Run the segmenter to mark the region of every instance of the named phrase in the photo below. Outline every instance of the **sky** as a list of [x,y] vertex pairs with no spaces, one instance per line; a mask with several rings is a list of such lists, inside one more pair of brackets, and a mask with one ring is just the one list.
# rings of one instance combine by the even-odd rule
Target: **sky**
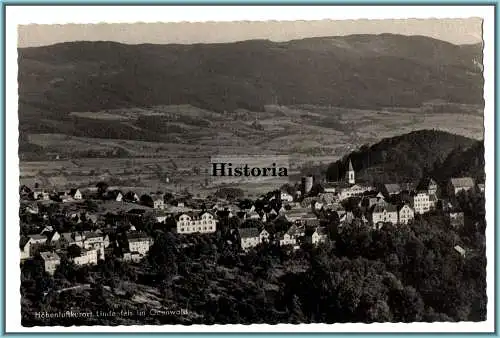
[[114,41],[129,44],[139,44],[144,43],[165,44],[178,43],[182,44],[203,43],[224,43],[255,39],[266,39],[274,41],[285,41],[310,37],[327,36],[338,36],[354,34],[373,34],[388,33],[408,35],[423,35],[456,44],[467,44],[478,43],[482,41],[482,18],[462,18],[458,19],[440,19],[352,20],[281,21],[202,22],[148,23],[132,23],[128,24],[120,23],[44,25],[18,25],[18,47],[33,47],[71,41]]

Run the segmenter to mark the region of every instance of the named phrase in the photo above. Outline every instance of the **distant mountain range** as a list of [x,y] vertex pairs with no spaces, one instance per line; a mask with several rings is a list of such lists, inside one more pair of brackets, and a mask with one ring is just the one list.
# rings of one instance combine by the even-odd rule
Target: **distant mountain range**
[[222,44],[166,45],[128,45],[111,42],[73,42],[41,47],[19,49],[19,95],[21,119],[31,115],[49,117],[62,116],[72,111],[96,111],[104,109],[187,103],[206,109],[219,111],[243,108],[261,110],[264,105],[274,103],[285,105],[300,104],[312,104],[371,108],[389,106],[420,106],[423,102],[440,99],[448,102],[482,104],[482,73],[475,62],[482,63],[482,48],[480,44],[460,46],[426,37],[382,34],[311,38],[286,42],[259,40]]
[[[43,159],[46,153],[62,154],[66,157],[85,157],[89,154],[117,152],[124,157],[145,154],[145,144],[135,147],[130,141],[146,141],[158,144],[185,145],[186,152],[205,153],[222,148],[238,147],[235,153],[251,149],[253,154],[265,151],[326,156],[339,156],[355,146],[389,136],[442,123],[436,115],[463,113],[462,122],[451,122],[444,127],[469,135],[482,126],[476,122],[483,102],[482,51],[482,45],[456,45],[426,37],[382,34],[311,38],[286,42],[259,40],[222,44],[166,45],[128,45],[111,42],[73,42],[41,47],[19,49],[19,108],[20,152],[26,158]],[[172,149],[148,144],[148,150],[155,156],[172,155]],[[61,138],[74,148],[62,149]],[[121,140],[112,144],[104,140]],[[390,109],[378,114],[385,106]]]

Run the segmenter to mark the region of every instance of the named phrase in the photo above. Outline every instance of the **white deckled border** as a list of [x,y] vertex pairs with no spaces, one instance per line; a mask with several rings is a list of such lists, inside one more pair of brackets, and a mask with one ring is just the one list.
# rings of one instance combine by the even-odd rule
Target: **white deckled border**
[[[6,332],[146,332],[280,332],[370,332],[494,332],[494,283],[494,265],[495,261],[494,240],[494,115],[494,6],[272,6],[205,6],[201,8],[193,6],[163,7],[135,6],[6,6],[6,180],[6,222],[5,226],[6,258],[5,276],[6,286]],[[266,325],[202,325],[130,326],[110,327],[96,326],[74,327],[48,327],[26,328],[21,326],[19,262],[18,193],[19,177],[17,99],[17,25],[33,23],[46,24],[120,22],[128,23],[141,22],[228,21],[248,20],[253,21],[278,20],[366,19],[431,18],[461,18],[478,17],[483,18],[484,61],[485,137],[486,184],[487,252],[487,272],[488,320],[481,323],[414,323],[354,324]]]

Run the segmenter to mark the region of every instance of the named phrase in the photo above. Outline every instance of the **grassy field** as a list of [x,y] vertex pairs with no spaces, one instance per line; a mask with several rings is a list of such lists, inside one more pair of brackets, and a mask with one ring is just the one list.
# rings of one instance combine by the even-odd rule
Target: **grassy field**
[[[483,138],[483,117],[480,107],[461,105],[437,105],[441,112],[435,113],[435,105],[426,104],[420,108],[404,109],[361,110],[307,105],[289,107],[279,106],[267,106],[265,112],[242,111],[217,113],[186,105],[146,108],[110,110],[99,112],[83,112],[70,114],[101,120],[105,123],[127,123],[141,129],[134,124],[142,117],[159,117],[160,132],[164,128],[167,135],[172,126],[182,126],[182,130],[170,133],[173,138],[171,142],[151,142],[129,139],[95,138],[53,133],[27,134],[29,142],[53,153],[61,154],[62,160],[38,161],[20,161],[21,183],[31,185],[37,182],[57,189],[78,186],[91,186],[100,180],[108,181],[113,185],[158,190],[190,190],[194,192],[205,192],[213,188],[207,175],[210,165],[210,155],[230,155],[234,156],[253,155],[270,156],[283,154],[290,157],[291,172],[297,172],[301,167],[332,162],[362,145],[375,143],[382,139],[421,129],[438,129],[478,139]],[[122,149],[126,154],[121,157],[99,156],[99,151],[108,152]],[[87,152],[95,152],[90,159]],[[253,187],[248,190],[259,191]]]

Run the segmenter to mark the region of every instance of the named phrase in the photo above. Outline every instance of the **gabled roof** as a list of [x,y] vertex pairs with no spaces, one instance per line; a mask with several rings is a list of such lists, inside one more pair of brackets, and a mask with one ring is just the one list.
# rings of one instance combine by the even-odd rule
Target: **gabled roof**
[[452,178],[450,179],[451,183],[454,187],[472,187],[475,185],[474,180],[470,177],[462,177],[460,178]]
[[74,196],[76,193],[80,191],[79,189],[76,188],[70,189],[69,195],[70,194],[72,196]]
[[411,209],[412,210],[414,209],[408,204],[402,204],[400,205],[399,205],[397,209],[398,211],[398,212],[404,208],[407,207]]
[[47,237],[43,235],[35,234],[31,235],[28,235],[28,237],[34,240],[48,239],[47,238]]
[[127,238],[129,242],[147,241],[151,240],[151,236],[150,238],[147,234],[139,232],[135,232],[131,233],[127,233]]
[[389,194],[396,194],[400,192],[401,190],[401,186],[398,184],[385,184],[384,186],[386,190]]
[[50,252],[41,252],[40,254],[41,258],[45,261],[50,260],[60,260],[60,258],[56,253]]
[[20,249],[24,249],[28,243],[29,242],[29,238],[24,236],[20,238]]
[[260,233],[257,228],[240,228],[238,230],[241,238],[252,238],[259,237]]
[[377,204],[374,208],[373,213],[383,213],[384,211],[384,210],[388,212],[397,212],[397,208],[395,205],[389,204],[381,205]]

